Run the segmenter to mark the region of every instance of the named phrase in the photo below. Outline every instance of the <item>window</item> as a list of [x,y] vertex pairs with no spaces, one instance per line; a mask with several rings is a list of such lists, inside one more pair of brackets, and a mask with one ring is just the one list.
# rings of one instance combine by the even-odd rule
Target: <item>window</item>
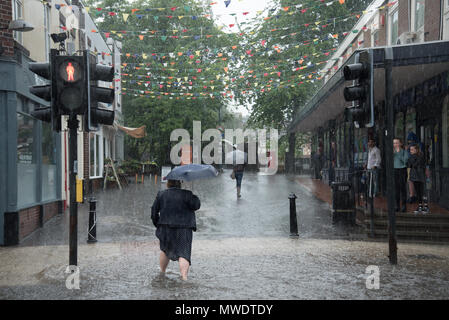
[[449,0],[445,0],[444,10],[443,17],[443,40],[448,40],[449,38]]
[[[23,4],[22,0],[12,0],[12,16],[13,20],[23,19]],[[13,36],[16,41],[21,44],[22,44],[22,32],[14,31],[13,32]]]
[[442,164],[444,168],[449,168],[449,96],[447,96],[444,102],[442,113],[442,154],[443,158],[442,160]]
[[17,204],[18,207],[23,207],[29,204],[33,204],[37,201],[36,186],[37,176],[37,150],[34,137],[35,135],[35,120],[27,114],[30,111],[26,100],[18,98],[17,115],[17,185],[18,189]]
[[398,138],[399,138],[404,142],[405,133],[404,132],[405,125],[404,122],[404,113],[402,112],[396,114],[395,133],[395,137]]
[[42,122],[42,142],[41,146],[42,150],[42,178],[41,182],[42,186],[42,201],[56,199],[57,183],[57,163],[56,140],[55,134],[52,130],[52,126],[48,123]]
[[425,11],[425,0],[415,0],[413,10],[414,8],[414,30],[417,31],[423,28],[424,27]]
[[391,15],[390,16],[390,29],[389,27],[390,33],[390,44],[392,45],[396,45],[399,36],[398,31],[398,9],[395,9]]
[[374,47],[379,46],[379,30],[377,30],[372,33],[372,37],[371,42],[372,40],[371,46]]
[[96,178],[101,177],[103,173],[103,163],[104,157],[103,159],[102,144],[102,137],[99,135],[91,132],[89,141],[90,155],[90,178]]
[[45,49],[46,51],[45,56],[47,57],[49,56],[50,48],[50,12],[51,8],[46,5],[44,5],[44,29],[45,45]]

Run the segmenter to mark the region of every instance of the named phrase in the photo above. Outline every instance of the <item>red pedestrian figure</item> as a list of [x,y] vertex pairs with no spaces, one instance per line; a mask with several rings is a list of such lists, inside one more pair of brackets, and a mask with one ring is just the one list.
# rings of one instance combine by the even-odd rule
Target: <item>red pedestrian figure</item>
[[66,66],[67,76],[67,81],[75,81],[74,78],[74,74],[75,70],[71,62],[69,62],[67,68]]

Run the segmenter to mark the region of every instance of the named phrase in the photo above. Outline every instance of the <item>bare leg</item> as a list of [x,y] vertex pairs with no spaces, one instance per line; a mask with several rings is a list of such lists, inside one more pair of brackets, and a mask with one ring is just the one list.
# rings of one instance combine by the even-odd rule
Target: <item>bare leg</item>
[[181,257],[179,259],[179,264],[181,275],[183,280],[187,280],[187,276],[190,264],[189,263],[187,260]]
[[164,274],[169,263],[169,259],[163,251],[161,251],[160,254],[160,266],[161,272],[164,272]]

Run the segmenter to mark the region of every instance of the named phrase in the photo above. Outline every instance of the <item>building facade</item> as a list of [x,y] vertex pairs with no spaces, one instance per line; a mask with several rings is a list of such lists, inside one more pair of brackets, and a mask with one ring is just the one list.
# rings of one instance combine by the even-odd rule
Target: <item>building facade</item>
[[[31,111],[40,106],[49,106],[47,102],[29,93],[29,87],[38,84],[45,84],[47,81],[37,76],[28,69],[28,63],[48,61],[50,49],[60,47],[51,38],[51,34],[66,33],[65,47],[68,55],[75,54],[78,50],[88,49],[98,55],[98,63],[110,65],[116,64],[116,79],[120,79],[120,43],[108,42],[97,33],[100,38],[89,39],[85,31],[87,26],[90,30],[97,28],[79,2],[47,1],[0,0],[0,41],[0,245],[15,245],[55,215],[63,212],[69,199],[68,166],[68,132],[64,131],[57,133],[53,132],[50,124],[37,120],[31,116]],[[123,136],[112,127],[101,127],[99,131],[86,135],[80,133],[78,158],[85,161],[79,161],[79,179],[102,178],[104,158],[123,159]],[[21,19],[35,27],[30,32],[20,32],[7,29],[10,21]],[[121,96],[118,90],[114,104],[104,107],[115,110],[117,121],[121,122]],[[66,128],[66,120],[62,118],[62,129]],[[84,174],[85,166],[88,171]],[[112,84],[119,84],[120,80]]]
[[[383,68],[375,68],[374,95],[376,115],[374,128],[357,128],[345,117],[345,109],[351,105],[343,99],[343,88],[351,84],[345,82],[341,73],[343,67],[354,61],[355,51],[372,47],[375,56],[381,60],[385,47],[392,47],[396,55],[393,76],[394,85],[395,135],[406,143],[411,134],[416,135],[425,154],[430,175],[429,194],[432,201],[449,209],[449,196],[444,187],[449,185],[449,93],[448,78],[449,66],[445,61],[448,55],[444,51],[449,39],[449,0],[409,0],[387,1],[377,0],[372,3],[354,27],[354,31],[347,36],[323,70],[325,82],[319,91],[298,113],[291,126],[290,131],[313,132],[312,149],[314,154],[322,154],[320,178],[327,182],[331,180],[347,180],[350,170],[356,174],[362,171],[368,155],[367,141],[370,137],[375,139],[385,159],[385,94]],[[384,164],[381,176],[381,192],[386,193]],[[334,174],[330,176],[331,158],[336,158]]]

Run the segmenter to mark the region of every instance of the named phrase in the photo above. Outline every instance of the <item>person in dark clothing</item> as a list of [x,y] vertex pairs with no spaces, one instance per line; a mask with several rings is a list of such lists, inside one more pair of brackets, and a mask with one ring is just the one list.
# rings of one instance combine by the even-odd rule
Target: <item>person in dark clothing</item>
[[[409,154],[403,147],[402,140],[396,137],[393,141],[394,149],[394,173],[395,185],[396,207],[396,211],[400,211],[400,207],[402,212],[406,212],[407,192],[406,188],[407,182],[407,162],[409,158]],[[402,198],[402,208],[400,205]]]
[[410,168],[410,181],[413,181],[414,187],[418,201],[418,207],[415,213],[428,213],[428,208],[427,203],[424,207],[423,202],[424,188],[426,180],[425,170],[426,166],[425,158],[422,154],[418,145],[413,143],[410,147],[411,154],[407,162],[408,168]]
[[245,165],[243,164],[235,164],[233,167],[233,173],[235,176],[237,188],[237,197],[240,198],[241,198],[241,187],[243,176]]
[[157,227],[156,235],[160,242],[160,267],[162,272],[165,272],[170,260],[179,262],[181,275],[183,280],[187,280],[188,269],[191,264],[191,251],[193,236],[193,231],[196,231],[196,224],[195,211],[199,209],[201,204],[198,197],[188,190],[182,190],[180,181],[168,180],[167,185],[167,189],[158,193],[151,209],[151,217],[153,224]]

